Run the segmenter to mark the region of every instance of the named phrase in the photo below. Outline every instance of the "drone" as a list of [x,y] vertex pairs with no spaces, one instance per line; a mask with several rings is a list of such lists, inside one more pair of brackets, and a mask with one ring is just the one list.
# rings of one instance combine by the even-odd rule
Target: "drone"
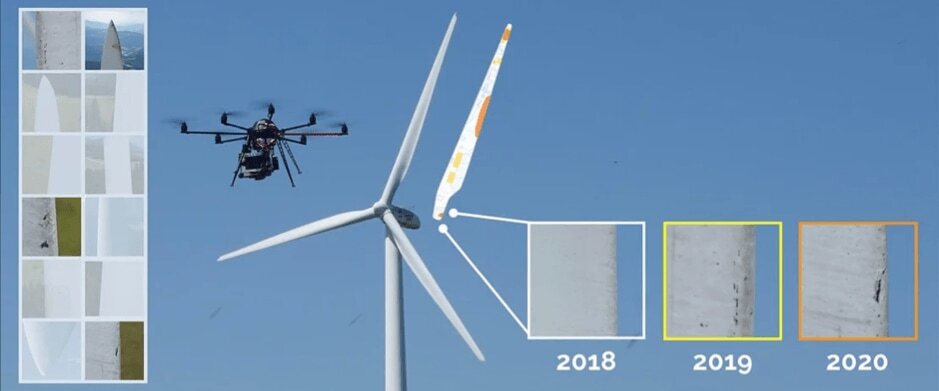
[[[317,124],[316,113],[310,113],[307,123],[279,129],[272,119],[275,113],[275,108],[273,104],[267,104],[267,117],[259,119],[250,128],[229,122],[230,112],[222,112],[220,120],[222,125],[238,129],[241,131],[189,131],[186,121],[179,121],[181,134],[215,135],[215,144],[243,141],[243,145],[238,156],[238,162],[230,186],[234,186],[235,180],[239,178],[248,178],[256,180],[263,180],[279,169],[282,160],[292,187],[296,187],[289,165],[286,161],[288,155],[299,175],[302,172],[290,148],[290,143],[307,145],[307,137],[328,136],[348,136],[348,127],[346,123],[339,123],[340,130],[335,132],[301,131],[297,130],[312,127]],[[223,139],[223,136],[236,136],[232,138]],[[279,151],[280,160],[277,155]]]

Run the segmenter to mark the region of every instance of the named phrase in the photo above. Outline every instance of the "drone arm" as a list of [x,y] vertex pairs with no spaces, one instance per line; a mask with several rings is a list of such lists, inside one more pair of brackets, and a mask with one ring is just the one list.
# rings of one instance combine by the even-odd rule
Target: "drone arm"
[[196,134],[219,135],[228,135],[245,136],[245,133],[241,132],[227,132],[207,131],[186,131],[181,133],[186,134]]
[[307,124],[298,125],[280,129],[283,132],[287,132],[293,130],[309,127],[314,126],[315,125],[311,123],[307,123]]
[[242,136],[244,137],[238,137],[225,140],[222,140],[216,144],[222,144],[235,141],[243,141],[247,139],[247,136]]
[[298,144],[304,145],[304,143],[300,141],[291,139],[284,137],[281,138],[281,140]]
[[349,134],[342,132],[295,132],[297,133],[284,134],[284,136],[343,136]]
[[250,129],[239,125],[228,122],[225,122],[221,125],[232,127],[246,131],[246,132],[251,130]]

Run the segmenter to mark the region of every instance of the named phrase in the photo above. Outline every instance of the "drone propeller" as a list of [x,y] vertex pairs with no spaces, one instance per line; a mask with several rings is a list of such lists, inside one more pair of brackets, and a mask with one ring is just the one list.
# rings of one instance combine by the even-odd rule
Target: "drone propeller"
[[171,125],[178,126],[179,126],[181,134],[182,133],[186,133],[188,130],[188,125],[186,120],[181,118],[172,118],[161,121],[163,122]]
[[227,115],[231,117],[239,117],[243,116],[246,112],[239,110],[218,110],[219,115]]
[[266,110],[268,119],[271,120],[276,111],[275,106],[272,100],[262,99],[264,100],[258,100],[253,102],[251,106],[256,109],[262,110]]
[[310,112],[315,114],[318,116],[330,116],[334,114],[332,111],[318,108],[312,108],[307,110],[307,112]]
[[262,110],[267,110],[269,106],[273,106],[274,104],[274,100],[270,99],[257,99],[259,100],[254,100],[250,103],[250,107],[253,109]]
[[309,110],[310,114],[308,123],[310,124],[308,125],[316,125],[317,123],[317,119],[325,116],[329,116],[332,114],[330,111],[324,110]]
[[339,127],[342,134],[348,134],[348,123],[344,121],[339,121],[341,122],[334,122],[328,125],[331,127]]
[[240,111],[232,111],[222,110],[220,116],[220,120],[223,125],[227,125],[228,123],[228,119],[231,117],[238,117],[244,114]]

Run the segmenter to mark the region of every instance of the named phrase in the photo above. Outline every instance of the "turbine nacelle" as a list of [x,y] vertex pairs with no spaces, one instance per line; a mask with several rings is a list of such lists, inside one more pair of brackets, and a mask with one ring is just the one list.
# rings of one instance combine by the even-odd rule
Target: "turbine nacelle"
[[403,228],[412,229],[419,229],[421,225],[420,219],[416,214],[409,210],[392,205],[389,210],[395,218]]
[[421,228],[421,223],[419,217],[413,212],[407,209],[391,205],[384,204],[380,201],[375,203],[372,207],[375,217],[381,218],[386,213],[391,213],[394,218],[403,228],[415,230]]

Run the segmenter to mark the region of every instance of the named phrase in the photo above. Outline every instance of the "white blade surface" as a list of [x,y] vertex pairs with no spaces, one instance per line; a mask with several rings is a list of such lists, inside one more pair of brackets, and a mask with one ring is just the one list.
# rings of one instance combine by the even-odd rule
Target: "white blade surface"
[[376,217],[372,209],[364,209],[364,210],[345,212],[316,221],[290,230],[221,256],[217,261],[222,261],[261,250],[305,237],[321,233]]
[[109,198],[99,198],[98,203],[97,240],[96,245],[98,256],[108,256],[113,255],[113,250],[111,246],[113,242],[110,237],[114,229],[110,226],[111,216],[111,203]]
[[47,70],[81,70],[80,57],[81,46],[80,39],[82,33],[81,26],[81,12],[65,11],[37,11],[35,25],[36,57],[36,64],[38,69]]
[[122,50],[118,34],[113,21],[111,21],[107,31],[102,53],[100,66],[102,70],[119,70],[123,69]]
[[87,322],[84,337],[86,341],[85,356],[85,372],[86,380],[119,380],[121,371],[120,352],[120,322]]
[[398,187],[405,176],[412,160],[427,112],[429,108],[437,80],[457,18],[454,13],[442,42],[412,117],[411,121],[382,195],[381,202],[390,203]]
[[[53,137],[51,143],[51,149],[47,192],[51,194],[69,194],[80,188],[80,176],[76,175],[76,162],[81,160],[74,149],[69,148],[69,139],[58,137]],[[38,86],[35,116],[35,130],[39,132],[60,133],[60,119],[57,100],[53,86],[47,77],[43,75]]]
[[128,137],[122,136],[111,136],[103,138],[103,147],[105,186],[106,193],[111,194],[129,194],[133,193],[132,184],[130,141]]
[[459,139],[437,191],[434,205],[433,216],[436,220],[441,220],[448,202],[452,196],[460,190],[464,181],[478,139],[481,131],[509,37],[511,33],[512,25],[508,24],[505,29],[493,58],[471,110],[465,123]]
[[485,361],[484,356],[452,306],[402,229],[392,213],[388,212],[383,215],[382,219],[387,227],[390,234],[403,258],[428,293],[445,315],[475,355],[481,361]]
[[147,79],[138,74],[130,73],[118,73],[115,78],[114,103],[112,131],[116,133],[140,132],[145,130],[147,119]]
[[81,316],[81,297],[83,290],[80,277],[81,265],[70,263],[47,260],[41,261],[43,270],[44,305],[45,317],[50,318],[63,318]]
[[146,308],[144,295],[146,282],[145,272],[143,263],[137,262],[100,262],[101,268],[99,290],[98,294],[99,300],[98,306],[99,316],[144,316]]
[[46,133],[60,133],[60,121],[56,95],[53,87],[47,76],[42,76],[40,80],[37,92],[34,126],[35,132]]

